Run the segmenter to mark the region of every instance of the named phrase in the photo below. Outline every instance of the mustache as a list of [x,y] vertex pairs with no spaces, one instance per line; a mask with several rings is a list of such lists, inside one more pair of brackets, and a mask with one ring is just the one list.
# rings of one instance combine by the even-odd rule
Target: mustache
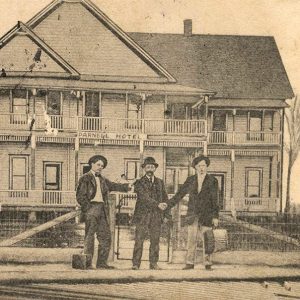
[[153,175],[155,173],[152,171],[147,171],[146,174],[149,175]]

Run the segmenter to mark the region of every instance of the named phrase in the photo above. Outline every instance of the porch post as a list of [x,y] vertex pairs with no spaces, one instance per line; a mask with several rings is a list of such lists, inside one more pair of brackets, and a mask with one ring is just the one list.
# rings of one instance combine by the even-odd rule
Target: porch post
[[35,188],[35,172],[36,150],[36,137],[34,133],[32,133],[31,138],[31,189],[34,190]]
[[145,134],[140,134],[140,138],[139,149],[140,161],[139,176],[142,177],[143,175],[143,170],[142,166],[144,158],[144,151],[145,141],[146,137]]
[[79,169],[79,137],[77,136],[76,135],[74,148],[75,156],[75,189],[76,187],[78,182],[79,176],[78,167]]
[[233,148],[231,151],[231,182],[230,199],[230,209],[233,217],[236,218],[236,212],[234,198],[234,180],[235,162],[235,151]]

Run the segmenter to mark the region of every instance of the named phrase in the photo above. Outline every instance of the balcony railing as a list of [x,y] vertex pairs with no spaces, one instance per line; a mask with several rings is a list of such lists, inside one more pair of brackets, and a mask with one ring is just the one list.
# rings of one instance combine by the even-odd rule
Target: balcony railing
[[0,202],[2,205],[17,206],[23,207],[26,206],[57,207],[76,207],[76,201],[75,192],[71,191],[54,191],[32,190],[0,190]]
[[249,198],[245,198],[243,207],[241,207],[241,210],[246,211],[262,211],[275,212],[279,212],[280,208],[280,202],[279,198],[261,198],[257,197],[253,198],[251,197]]
[[211,144],[216,144],[239,145],[247,145],[268,144],[273,145],[271,144],[278,145],[280,142],[280,132],[259,132],[249,131],[241,132],[219,131],[212,131],[208,133],[208,142]]
[[[122,133],[140,133],[156,135],[164,134],[191,135],[205,135],[206,131],[206,120],[186,120],[164,119],[139,119],[95,117],[69,117],[61,115],[49,115],[51,127],[59,130],[70,131],[82,131],[99,132]],[[29,130],[30,123],[32,116],[25,114],[0,114],[0,129],[17,130]],[[46,127],[46,121],[44,115],[36,115],[35,118],[34,128],[38,130],[44,130]]]

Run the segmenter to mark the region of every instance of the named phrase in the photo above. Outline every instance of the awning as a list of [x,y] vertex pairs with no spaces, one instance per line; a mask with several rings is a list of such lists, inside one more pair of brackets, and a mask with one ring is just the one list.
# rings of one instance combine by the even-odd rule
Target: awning
[[244,108],[250,107],[253,108],[283,108],[288,107],[288,104],[283,100],[262,99],[258,100],[252,99],[210,99],[208,102],[208,106],[210,107],[214,107],[235,108],[239,108],[237,107]]
[[96,90],[110,92],[133,92],[159,94],[184,95],[211,95],[215,93],[208,90],[194,88],[181,85],[174,83],[143,83],[121,82],[86,81],[80,80],[74,80],[42,78],[26,78],[4,77],[0,79],[0,88],[22,88],[59,89],[90,90]]

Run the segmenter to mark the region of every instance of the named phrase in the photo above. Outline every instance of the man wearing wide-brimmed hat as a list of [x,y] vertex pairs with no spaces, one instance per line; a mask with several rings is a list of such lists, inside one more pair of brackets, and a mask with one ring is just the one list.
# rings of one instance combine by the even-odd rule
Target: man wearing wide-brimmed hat
[[135,242],[132,261],[133,265],[132,269],[137,271],[140,267],[143,249],[143,244],[147,234],[149,232],[150,242],[149,257],[150,269],[158,270],[160,269],[157,264],[159,257],[159,242],[161,230],[161,226],[164,218],[164,211],[167,206],[168,196],[163,181],[155,176],[154,175],[158,165],[153,157],[147,157],[142,165],[145,175],[140,179],[135,182],[134,190],[137,195],[137,200],[133,218],[133,222],[136,226],[135,238]]
[[88,162],[91,170],[83,175],[79,180],[79,181],[76,193],[76,198],[81,207],[82,214],[85,225],[84,253],[88,255],[89,259],[88,268],[92,268],[92,259],[94,251],[94,245],[95,233],[99,242],[97,263],[95,267],[103,269],[113,269],[113,267],[107,264],[111,243],[111,238],[109,213],[108,194],[112,191],[127,192],[131,188],[129,184],[119,184],[110,181],[101,174],[102,170],[106,168],[107,164],[107,159],[101,155],[95,155],[90,158]]
[[[188,226],[188,230],[187,253],[185,270],[189,269],[193,269],[196,257],[196,251],[198,238],[203,238],[203,233],[210,228],[218,225],[218,216],[219,212],[218,201],[218,184],[217,180],[214,176],[207,174],[207,169],[210,164],[209,158],[203,155],[201,155],[193,159],[192,166],[196,171],[196,174],[187,178],[185,182],[174,196],[174,197],[169,200],[168,205],[168,210],[177,204],[185,195],[189,194],[188,210],[187,212],[186,219]],[[212,264],[210,255],[205,257],[204,265],[206,269],[210,269]]]

